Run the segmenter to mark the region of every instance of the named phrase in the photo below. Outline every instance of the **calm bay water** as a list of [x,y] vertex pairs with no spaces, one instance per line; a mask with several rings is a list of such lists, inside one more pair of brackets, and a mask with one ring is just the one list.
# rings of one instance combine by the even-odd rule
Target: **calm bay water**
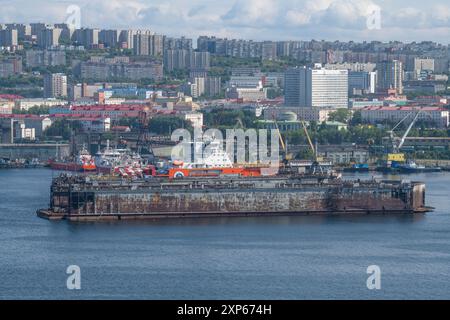
[[[414,216],[245,218],[170,220],[155,222],[86,223],[50,222],[36,217],[34,210],[48,206],[51,171],[44,169],[0,170],[0,299],[262,299],[450,299],[450,173],[423,174],[406,178],[427,182],[427,204],[436,207],[436,211],[426,215]],[[66,285],[66,267],[77,264],[81,269],[81,290],[67,290]],[[381,290],[368,290],[366,268],[370,265],[378,265],[381,269]]]

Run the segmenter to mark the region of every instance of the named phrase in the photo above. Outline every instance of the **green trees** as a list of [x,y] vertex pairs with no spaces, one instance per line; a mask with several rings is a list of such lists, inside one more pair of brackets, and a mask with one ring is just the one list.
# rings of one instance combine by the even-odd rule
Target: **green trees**
[[254,112],[245,110],[236,110],[216,109],[211,110],[211,111],[203,113],[204,117],[204,124],[209,128],[218,128],[216,129],[225,128],[232,128],[237,124],[237,119],[241,120],[245,128],[249,128],[253,127],[256,119]]
[[53,122],[51,126],[47,128],[44,132],[45,137],[54,137],[59,136],[63,138],[65,140],[69,140],[71,137],[72,131],[76,131],[81,128],[81,124],[77,121],[70,121],[66,119],[58,119]]
[[43,79],[44,78],[35,76],[13,75],[15,76],[11,76],[4,78],[0,78],[0,87],[5,88],[15,88],[19,86],[43,86]]
[[353,112],[353,115],[350,122],[350,125],[354,125],[353,126],[362,124],[363,123],[362,119],[362,115],[360,110],[356,110],[358,111]]
[[382,129],[377,128],[376,126],[368,125],[358,125],[350,127],[348,131],[349,131],[350,135],[348,138],[350,142],[358,144],[376,144],[380,145],[382,142],[382,138],[386,135],[386,131]]
[[[310,125],[308,130],[312,140],[316,141],[320,144],[331,144],[354,143],[363,145],[372,144],[381,144],[382,138],[386,135],[384,130],[368,125],[359,125],[347,128],[348,130],[338,128],[334,126],[329,126],[322,124],[314,128]],[[290,144],[307,144],[308,142],[303,130],[284,132],[283,134]]]
[[184,128],[189,130],[193,129],[192,128],[191,122],[183,119],[179,117],[171,116],[158,116],[150,119],[150,131],[157,134],[166,135],[170,135],[175,130],[180,128]]
[[26,114],[41,115],[45,115],[49,114],[49,107],[47,106],[36,106],[34,107],[29,108],[31,109],[25,110],[13,109],[13,113],[16,114]]
[[352,117],[352,113],[350,110],[346,109],[338,109],[337,111],[333,112],[329,115],[329,121],[335,121],[344,123],[348,123]]

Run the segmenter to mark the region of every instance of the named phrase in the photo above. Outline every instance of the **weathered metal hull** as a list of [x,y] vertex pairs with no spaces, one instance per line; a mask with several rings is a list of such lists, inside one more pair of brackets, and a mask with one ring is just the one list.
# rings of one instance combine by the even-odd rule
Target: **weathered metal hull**
[[53,182],[50,209],[38,211],[38,216],[50,219],[92,220],[143,219],[169,217],[239,216],[327,214],[410,213],[427,211],[425,204],[425,187],[423,183],[379,182],[353,182],[308,180],[303,178],[247,178],[243,179],[220,179],[173,181],[129,182],[119,181],[63,183],[59,181]]

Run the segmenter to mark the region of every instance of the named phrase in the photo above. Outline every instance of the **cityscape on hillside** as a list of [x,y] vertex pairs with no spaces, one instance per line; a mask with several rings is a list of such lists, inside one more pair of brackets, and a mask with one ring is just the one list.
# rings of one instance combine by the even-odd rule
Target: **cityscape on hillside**
[[[193,126],[205,128],[219,125],[233,127],[238,116],[245,118],[247,127],[270,128],[279,127],[299,159],[308,155],[307,139],[302,133],[302,121],[314,126],[313,134],[319,145],[319,152],[337,164],[364,163],[378,158],[390,142],[386,139],[388,130],[407,115],[420,110],[419,122],[402,147],[416,158],[431,159],[450,159],[448,128],[449,124],[449,46],[431,42],[410,43],[394,42],[287,41],[255,41],[217,38],[213,36],[201,36],[196,39],[167,37],[149,30],[106,30],[87,28],[73,29],[67,24],[11,23],[0,25],[0,130],[2,144],[50,142],[67,143],[61,149],[66,156],[78,152],[82,145],[90,143],[89,148],[98,150],[105,142],[119,136],[125,140],[137,137],[139,111],[150,110],[152,134],[167,136],[170,125],[185,122]],[[4,158],[17,151],[18,159],[27,150],[2,148]],[[51,156],[48,152],[24,154],[24,158]],[[74,135],[78,140],[69,144]]]
[[[238,318],[289,319],[305,310],[298,300],[421,300],[450,299],[450,6],[447,0],[225,0],[4,0],[0,9],[0,300],[119,300],[111,310],[116,314],[121,300],[151,300],[145,310],[164,319]],[[313,303],[314,312],[323,310]]]

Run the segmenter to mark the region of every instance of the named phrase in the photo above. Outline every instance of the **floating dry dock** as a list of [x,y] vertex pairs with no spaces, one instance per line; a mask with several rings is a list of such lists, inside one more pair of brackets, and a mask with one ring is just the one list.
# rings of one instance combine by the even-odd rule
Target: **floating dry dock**
[[147,180],[130,181],[112,177],[82,176],[70,176],[62,175],[53,179],[51,187],[50,208],[37,211],[39,217],[50,219],[65,219],[73,221],[143,219],[177,217],[290,215],[339,214],[366,214],[375,213],[382,214],[405,213],[409,214],[426,212],[431,210],[425,206],[425,185],[420,182],[408,182],[387,180],[351,181],[312,175],[290,175],[273,177],[237,178],[202,178],[173,180],[154,178]]

